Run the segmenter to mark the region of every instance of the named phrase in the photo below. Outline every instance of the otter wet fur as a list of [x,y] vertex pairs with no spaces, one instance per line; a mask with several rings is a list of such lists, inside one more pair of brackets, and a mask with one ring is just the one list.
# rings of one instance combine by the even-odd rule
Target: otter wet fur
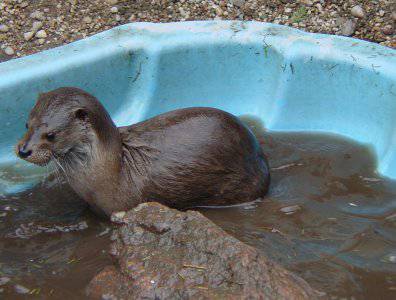
[[102,104],[93,96],[82,90],[70,87],[64,87],[40,95],[30,114],[25,135],[16,147],[16,154],[26,161],[42,166],[52,161],[78,195],[93,207],[109,216],[112,212],[128,210],[143,202],[155,201],[180,209],[198,206],[211,206],[228,205],[251,201],[263,197],[267,192],[270,180],[268,163],[257,140],[251,131],[236,117],[219,109],[198,107],[175,110],[133,125],[117,128]]

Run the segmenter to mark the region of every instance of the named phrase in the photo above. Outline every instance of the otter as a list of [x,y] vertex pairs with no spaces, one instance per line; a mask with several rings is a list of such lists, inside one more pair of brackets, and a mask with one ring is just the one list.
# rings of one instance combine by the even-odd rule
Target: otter
[[133,125],[117,128],[106,110],[94,96],[80,89],[72,87],[63,87],[39,95],[37,101],[30,114],[26,125],[27,131],[16,147],[16,152],[19,157],[31,163],[42,166],[51,162],[63,174],[74,191],[94,209],[108,216],[114,212],[128,210],[143,202],[156,201],[173,208],[184,209],[199,206],[215,206],[236,204],[255,200],[264,196],[268,191],[270,176],[267,160],[258,142],[252,132],[236,117],[224,111],[213,108],[197,107],[174,110]]

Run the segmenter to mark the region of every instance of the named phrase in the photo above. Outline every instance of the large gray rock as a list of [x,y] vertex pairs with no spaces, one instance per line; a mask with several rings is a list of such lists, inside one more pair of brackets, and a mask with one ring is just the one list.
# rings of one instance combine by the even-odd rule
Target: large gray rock
[[116,266],[108,266],[94,278],[86,289],[90,297],[96,299],[232,299],[314,299],[320,296],[305,281],[262,256],[253,248],[244,244],[224,231],[198,212],[193,211],[183,212],[165,207],[157,203],[144,203],[129,212],[114,214],[113,220],[123,225],[112,235],[114,240],[111,251],[117,262]]

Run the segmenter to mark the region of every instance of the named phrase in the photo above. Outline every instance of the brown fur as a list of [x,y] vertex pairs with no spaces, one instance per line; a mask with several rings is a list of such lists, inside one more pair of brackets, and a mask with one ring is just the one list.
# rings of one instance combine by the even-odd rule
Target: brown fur
[[[62,171],[75,191],[92,206],[103,211],[108,215],[115,211],[127,210],[142,202],[157,201],[176,208],[185,208],[200,205],[226,205],[255,200],[266,195],[269,183],[269,174],[267,161],[254,135],[235,117],[221,110],[210,108],[191,108],[176,110],[130,126],[117,128],[106,111],[97,99],[82,90],[74,88],[60,88],[40,96],[30,115],[28,131],[18,145],[16,151],[30,149],[33,153],[25,160],[42,165],[54,160],[57,167]],[[55,134],[54,140],[50,141],[45,136],[50,132]]]

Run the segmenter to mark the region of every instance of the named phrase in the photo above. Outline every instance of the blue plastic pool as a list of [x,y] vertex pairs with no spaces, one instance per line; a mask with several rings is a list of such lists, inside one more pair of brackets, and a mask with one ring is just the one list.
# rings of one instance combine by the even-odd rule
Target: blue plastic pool
[[210,106],[220,108],[237,115],[252,115],[260,118],[268,129],[275,131],[320,131],[340,134],[372,147],[378,159],[378,172],[396,179],[396,51],[379,45],[349,38],[308,33],[282,26],[253,22],[209,21],[161,24],[141,23],[124,25],[77,42],[47,51],[0,64],[0,117],[2,124],[0,135],[0,192],[5,193],[20,190],[35,181],[43,172],[36,167],[28,166],[16,158],[12,148],[24,130],[24,124],[38,94],[62,86],[74,86],[82,88],[93,94],[103,102],[118,125],[126,125],[177,108],[193,106]]

